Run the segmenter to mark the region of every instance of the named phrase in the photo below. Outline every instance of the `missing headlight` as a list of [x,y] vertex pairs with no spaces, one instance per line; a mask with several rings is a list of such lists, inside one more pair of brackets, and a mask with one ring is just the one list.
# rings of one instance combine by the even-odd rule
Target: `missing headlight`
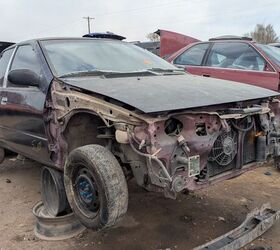
[[183,123],[177,119],[173,118],[169,119],[165,122],[165,133],[170,136],[176,136],[180,134],[183,128]]
[[206,136],[207,134],[206,128],[206,124],[204,123],[198,123],[194,126],[196,126],[196,134],[199,136]]

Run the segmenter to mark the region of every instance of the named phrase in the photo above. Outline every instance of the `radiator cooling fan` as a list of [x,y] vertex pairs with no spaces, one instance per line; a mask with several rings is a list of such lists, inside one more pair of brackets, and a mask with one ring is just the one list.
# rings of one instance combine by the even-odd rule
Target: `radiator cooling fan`
[[212,149],[210,157],[210,160],[214,161],[218,164],[222,166],[225,166],[232,162],[236,155],[237,151],[237,132],[236,132],[232,130],[229,132],[223,131],[218,137],[215,142]]

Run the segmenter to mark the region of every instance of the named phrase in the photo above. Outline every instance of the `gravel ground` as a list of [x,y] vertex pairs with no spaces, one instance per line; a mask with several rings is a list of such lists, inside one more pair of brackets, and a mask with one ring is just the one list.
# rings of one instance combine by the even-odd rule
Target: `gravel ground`
[[[40,199],[40,164],[28,161],[20,161],[13,159],[7,159],[0,167],[0,250],[7,250],[28,249],[32,250],[43,249],[61,250],[68,249],[95,249],[99,250],[108,249],[136,250],[149,249],[191,249],[223,234],[239,225],[244,219],[249,211],[256,207],[260,207],[264,203],[270,202],[274,208],[280,208],[279,190],[280,186],[280,173],[271,166],[265,166],[232,180],[226,181],[207,189],[186,195],[180,195],[177,200],[166,199],[160,194],[146,192],[135,184],[133,180],[129,183],[129,209],[125,218],[115,227],[105,231],[96,233],[89,230],[74,238],[67,240],[55,242],[49,242],[40,240],[35,237],[33,232],[35,220],[31,212],[32,208]],[[259,246],[270,247],[276,250],[280,249],[280,220],[275,226],[244,249],[249,249]],[[272,175],[264,175],[267,171]]]

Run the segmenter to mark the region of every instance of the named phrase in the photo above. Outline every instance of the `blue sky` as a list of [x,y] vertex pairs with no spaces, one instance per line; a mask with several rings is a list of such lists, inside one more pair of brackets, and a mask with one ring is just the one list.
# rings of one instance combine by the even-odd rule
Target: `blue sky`
[[92,29],[95,31],[111,31],[127,37],[129,41],[140,40],[144,40],[147,33],[157,30],[158,28],[170,30],[192,36],[202,40],[221,35],[241,35],[254,29],[256,23],[272,24],[280,37],[280,0],[242,0],[157,0],[143,0],[139,1],[131,0],[58,0],[0,0],[0,7],[1,11],[0,18],[0,40],[16,42],[32,38],[40,37],[59,36],[80,36],[87,33],[87,28],[86,21],[81,17],[88,16],[96,17],[92,22]]

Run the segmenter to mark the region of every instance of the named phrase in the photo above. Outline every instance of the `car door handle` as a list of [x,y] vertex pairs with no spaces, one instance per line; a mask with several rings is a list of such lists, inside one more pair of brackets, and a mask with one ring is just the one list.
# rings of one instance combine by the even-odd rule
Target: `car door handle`
[[6,97],[2,97],[1,100],[1,105],[6,105],[8,101],[8,98]]
[[210,77],[210,75],[208,74],[204,74],[201,76],[206,77]]

